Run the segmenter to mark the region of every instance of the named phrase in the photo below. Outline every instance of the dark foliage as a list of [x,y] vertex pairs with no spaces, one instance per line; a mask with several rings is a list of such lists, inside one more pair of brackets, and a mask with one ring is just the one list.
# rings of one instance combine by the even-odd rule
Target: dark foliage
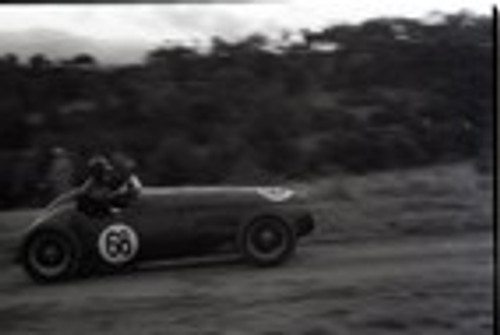
[[222,183],[226,182],[257,183],[306,178],[341,170],[360,173],[372,170],[404,167],[480,157],[484,166],[490,160],[492,104],[492,61],[491,18],[462,14],[443,16],[442,22],[430,24],[411,19],[375,19],[356,25],[338,25],[319,31],[303,31],[303,42],[275,45],[262,36],[254,36],[235,42],[214,39],[211,50],[207,53],[188,47],[170,47],[150,51],[142,64],[114,67],[101,65],[90,55],[77,55],[72,59],[57,62],[36,54],[27,62],[20,62],[15,55],[4,55],[0,60],[0,111],[2,118],[0,125],[0,184],[2,188],[0,206],[6,207],[37,202],[43,198],[50,148],[57,146],[69,149],[79,166],[92,152],[123,151],[137,160],[139,173],[146,183],[169,185]]

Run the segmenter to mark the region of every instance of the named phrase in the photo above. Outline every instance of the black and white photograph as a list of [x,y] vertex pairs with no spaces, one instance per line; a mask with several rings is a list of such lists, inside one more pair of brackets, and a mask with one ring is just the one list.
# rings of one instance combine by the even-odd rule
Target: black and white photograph
[[489,335],[498,332],[497,228],[494,217],[497,164],[498,10],[493,1],[325,0],[226,1],[212,0],[92,1],[9,0],[0,2],[0,334],[223,335]]

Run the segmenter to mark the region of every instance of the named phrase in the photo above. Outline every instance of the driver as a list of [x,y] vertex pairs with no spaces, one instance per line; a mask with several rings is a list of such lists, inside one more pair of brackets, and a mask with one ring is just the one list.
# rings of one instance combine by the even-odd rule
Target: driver
[[46,207],[48,211],[59,206],[64,203],[77,199],[79,208],[88,214],[94,216],[104,216],[117,209],[126,207],[129,203],[139,195],[142,185],[138,177],[133,173],[131,168],[120,164],[117,160],[113,163],[104,156],[96,156],[91,158],[88,164],[88,177],[82,185],[68,192],[63,194]]
[[111,159],[113,170],[112,178],[110,182],[113,189],[111,196],[118,207],[124,207],[132,200],[138,196],[142,187],[142,184],[136,174],[133,172],[135,165],[132,160],[125,156],[120,154],[116,154],[111,157]]
[[103,156],[98,156],[91,158],[88,164],[88,177],[84,183],[81,187],[81,191],[86,194],[90,197],[96,200],[106,200],[112,192],[112,183],[113,167],[109,161]]
[[126,207],[133,199],[137,197],[142,186],[137,176],[130,170],[114,162],[113,163],[104,156],[96,156],[90,160],[88,166],[89,176],[80,188],[81,196],[81,201],[83,201],[83,207],[89,210],[91,214],[99,215],[104,214],[108,214],[110,210]]

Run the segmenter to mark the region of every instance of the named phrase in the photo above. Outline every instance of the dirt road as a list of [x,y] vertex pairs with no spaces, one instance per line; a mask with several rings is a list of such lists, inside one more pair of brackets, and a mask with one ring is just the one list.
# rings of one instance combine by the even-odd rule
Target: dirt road
[[5,334],[265,334],[316,334],[492,334],[492,284],[492,237],[484,232],[475,234],[434,237],[405,237],[401,238],[344,242],[326,241],[303,245],[295,258],[284,266],[270,269],[255,269],[229,259],[195,260],[187,262],[150,265],[132,273],[95,278],[51,286],[38,286],[30,282],[18,268],[10,267],[0,272],[0,333]]

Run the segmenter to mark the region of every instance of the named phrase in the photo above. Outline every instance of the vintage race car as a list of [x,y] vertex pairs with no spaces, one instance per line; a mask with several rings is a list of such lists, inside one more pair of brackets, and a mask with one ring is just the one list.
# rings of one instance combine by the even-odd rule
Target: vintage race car
[[307,207],[305,197],[292,189],[280,187],[177,187],[173,188],[144,188],[135,198],[120,206],[114,207],[110,205],[107,212],[95,212],[90,210],[81,196],[75,196],[48,206],[23,235],[17,258],[31,277],[38,282],[50,282],[66,279],[105,268],[113,270],[127,268],[140,262],[186,256],[198,256],[225,251],[238,251],[248,262],[261,266],[276,265],[286,260],[295,251],[298,238],[310,234],[314,228],[314,219]]

